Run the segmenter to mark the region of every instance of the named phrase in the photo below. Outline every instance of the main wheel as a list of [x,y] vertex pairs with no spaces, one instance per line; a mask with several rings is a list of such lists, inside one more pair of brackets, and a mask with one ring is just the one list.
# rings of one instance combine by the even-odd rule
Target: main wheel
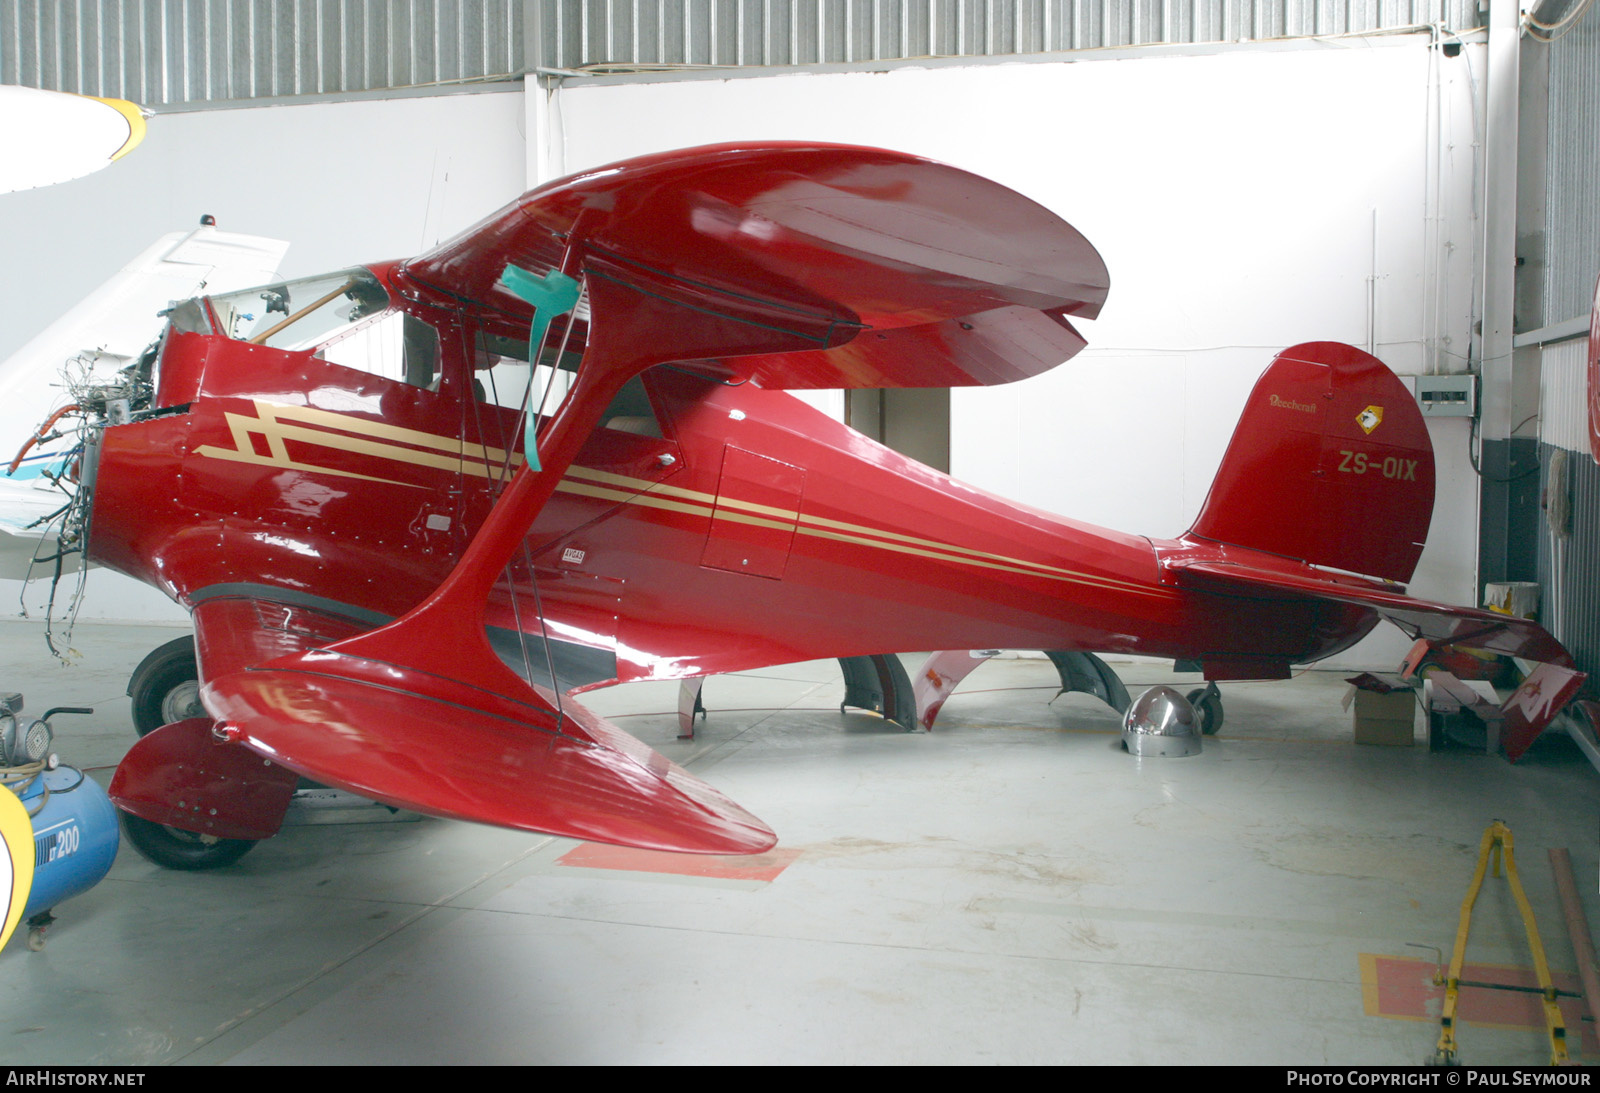
[[123,833],[138,852],[157,865],[176,870],[197,871],[219,868],[234,863],[257,844],[254,840],[227,839],[206,835],[148,821],[126,812],[120,812]]
[[196,653],[193,638],[186,636],[163,644],[147,656],[135,670],[129,682],[128,693],[132,700],[132,715],[136,731],[141,737],[164,725],[206,714],[200,701]]
[[1214,687],[1191,690],[1186,696],[1198,718],[1203,735],[1217,735],[1224,721],[1223,706],[1221,697]]

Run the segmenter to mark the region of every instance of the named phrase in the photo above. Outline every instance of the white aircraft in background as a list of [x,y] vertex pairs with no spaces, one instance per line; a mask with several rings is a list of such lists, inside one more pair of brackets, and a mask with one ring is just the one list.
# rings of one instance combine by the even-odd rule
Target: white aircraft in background
[[50,517],[67,503],[70,486],[55,481],[78,455],[78,439],[73,429],[57,434],[46,422],[95,386],[115,385],[119,372],[135,364],[160,333],[170,304],[202,294],[233,291],[273,280],[288,246],[285,241],[219,231],[206,216],[198,229],[164,235],[0,365],[0,462],[12,465],[10,475],[0,478],[0,578],[13,579],[48,575],[54,564],[41,571],[34,561],[54,554]]
[[145,115],[140,106],[122,99],[107,99],[13,85],[0,85],[0,193],[14,192],[71,180],[97,171],[130,152],[143,139],[146,130]]

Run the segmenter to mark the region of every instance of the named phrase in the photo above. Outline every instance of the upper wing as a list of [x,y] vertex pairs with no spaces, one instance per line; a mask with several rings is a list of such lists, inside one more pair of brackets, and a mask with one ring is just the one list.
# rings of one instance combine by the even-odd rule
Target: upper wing
[[[731,372],[770,387],[956,386],[1005,382],[1037,374],[1070,357],[1084,345],[1067,317],[1096,317],[1110,284],[1103,260],[1081,234],[1042,206],[996,183],[943,164],[889,151],[835,145],[759,144],[715,146],[647,156],[583,173],[536,189],[469,230],[403,266],[404,275],[425,287],[514,316],[527,316],[529,306],[497,282],[508,262],[529,270],[559,268],[623,284],[680,308],[673,321],[650,332],[658,339],[682,340],[680,359],[719,358]],[[710,338],[693,335],[694,315],[724,321]],[[590,299],[594,326],[627,321]],[[741,337],[758,329],[766,338]]]

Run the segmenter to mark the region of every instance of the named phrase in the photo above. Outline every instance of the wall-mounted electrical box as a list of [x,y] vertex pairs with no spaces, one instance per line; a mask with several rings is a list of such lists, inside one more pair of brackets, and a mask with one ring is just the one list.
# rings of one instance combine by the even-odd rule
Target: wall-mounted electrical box
[[1476,409],[1476,376],[1468,374],[1451,375],[1420,375],[1408,377],[1424,416],[1433,417],[1473,417]]

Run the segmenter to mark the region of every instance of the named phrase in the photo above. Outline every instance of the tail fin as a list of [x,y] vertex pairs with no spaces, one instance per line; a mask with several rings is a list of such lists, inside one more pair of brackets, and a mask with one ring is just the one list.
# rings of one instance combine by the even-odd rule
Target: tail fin
[[1312,342],[1281,351],[1253,389],[1208,496],[1190,536],[1241,546],[1339,569],[1406,583],[1412,577],[1431,519],[1434,496],[1434,458],[1426,424],[1411,393],[1380,360],[1356,348],[1337,342]]

